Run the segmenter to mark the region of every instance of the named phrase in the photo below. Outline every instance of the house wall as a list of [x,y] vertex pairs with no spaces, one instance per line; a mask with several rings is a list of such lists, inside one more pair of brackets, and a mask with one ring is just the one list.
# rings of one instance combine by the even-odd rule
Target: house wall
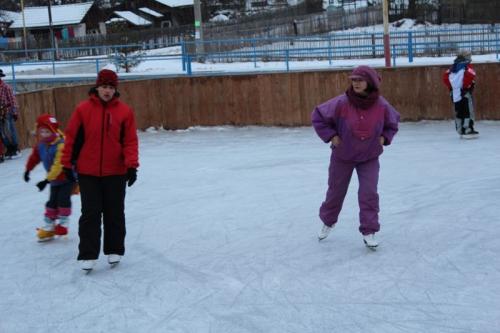
[[86,35],[87,33],[87,27],[85,23],[81,23],[81,24],[74,26],[74,37],[81,37]]
[[88,30],[99,31],[100,23],[105,22],[111,12],[108,10],[104,10],[100,9],[97,5],[94,4],[89,10],[82,20],[83,21],[81,22],[86,24],[86,29]]

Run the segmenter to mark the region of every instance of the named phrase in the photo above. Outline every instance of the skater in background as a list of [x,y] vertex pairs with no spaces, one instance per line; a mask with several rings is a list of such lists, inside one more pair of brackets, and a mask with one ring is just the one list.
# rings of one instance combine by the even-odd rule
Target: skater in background
[[16,158],[20,156],[20,152],[18,146],[17,134],[15,124],[18,118],[18,114],[17,110],[18,106],[12,88],[1,79],[6,76],[0,68],[0,134],[5,150],[3,154],[6,159]]
[[456,57],[453,64],[443,75],[443,81],[447,88],[449,89],[451,98],[454,105],[456,130],[461,137],[468,138],[475,137],[479,134],[474,128],[475,122],[475,118],[472,93],[475,85],[475,80],[476,74],[471,64],[471,53],[467,51],[462,51]]
[[3,143],[1,137],[0,138],[0,163],[3,163],[4,161],[4,148]]
[[88,99],[78,105],[70,118],[66,131],[66,143],[62,160],[66,173],[71,176],[74,169],[76,169],[80,189],[82,212],[79,222],[79,235],[80,239],[78,259],[83,270],[91,271],[99,257],[101,240],[101,223],[104,227],[103,251],[108,257],[108,264],[117,264],[125,252],[125,223],[124,204],[127,182],[130,187],[137,179],[138,157],[138,140],[134,114],[131,108],[120,100],[117,90],[118,78],[115,72],[104,68],[98,74],[95,87],[90,90]]
[[378,246],[378,242],[375,238],[375,234],[380,228],[378,217],[379,209],[379,197],[377,189],[379,174],[379,157],[383,151],[383,146],[390,145],[394,136],[398,130],[399,114],[379,93],[380,78],[375,70],[367,66],[358,66],[350,75],[351,84],[346,92],[316,107],[312,113],[312,124],[319,137],[326,143],[330,143],[332,150],[329,169],[328,188],[325,201],[321,205],[319,215],[324,224],[318,236],[319,240],[326,238],[337,222],[349,185],[354,168],[359,180],[358,200],[360,209],[359,217],[360,221],[359,229],[367,246],[371,248]]
[[61,157],[64,144],[64,139],[63,134],[59,129],[59,125],[56,119],[52,116],[48,114],[43,114],[37,118],[36,129],[37,141],[27,161],[24,176],[26,182],[30,182],[30,173],[41,161],[47,172],[46,178],[36,184],[40,192],[43,191],[47,185],[50,185],[50,190],[49,199],[45,206],[44,223],[37,231],[38,241],[44,241],[52,239],[55,235],[62,236],[68,234],[69,217],[71,213],[71,202],[70,198],[75,185],[74,179],[68,180],[64,172],[61,163]]

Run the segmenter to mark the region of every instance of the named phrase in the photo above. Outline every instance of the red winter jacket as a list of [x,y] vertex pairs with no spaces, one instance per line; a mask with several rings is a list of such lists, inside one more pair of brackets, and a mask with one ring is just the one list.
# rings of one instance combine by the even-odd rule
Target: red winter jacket
[[[464,73],[461,89],[468,90],[469,90],[473,87],[476,75],[476,73],[473,68],[471,64],[468,64],[464,66],[463,65]],[[453,65],[452,67],[444,72],[442,77],[444,85],[450,90],[452,90],[452,85],[449,78],[450,73],[454,70],[454,69]]]
[[96,94],[91,94],[89,98],[78,105],[72,115],[66,128],[65,135],[66,139],[63,154],[61,161],[64,167],[69,168],[76,164],[76,171],[81,174],[95,176],[125,175],[128,168],[135,168],[139,167],[138,158],[138,140],[134,115],[130,107],[115,97],[107,103],[103,103]]

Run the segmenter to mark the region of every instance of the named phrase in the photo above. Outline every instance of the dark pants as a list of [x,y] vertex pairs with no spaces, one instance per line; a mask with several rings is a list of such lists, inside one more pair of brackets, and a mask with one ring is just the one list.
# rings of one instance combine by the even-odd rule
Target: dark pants
[[73,182],[54,186],[50,186],[50,192],[49,199],[46,203],[46,209],[45,216],[49,217],[50,219],[54,220],[58,217],[65,216],[69,216],[71,212],[71,196],[73,188],[75,184]]
[[455,123],[458,134],[468,134],[474,131],[474,126],[475,118],[473,104],[473,98],[470,93],[466,93],[460,101],[454,103],[455,115]]
[[124,207],[126,180],[126,175],[99,177],[79,175],[79,182],[82,207],[82,214],[79,221],[79,236],[80,238],[78,260],[90,260],[97,259],[100,253],[101,231],[101,216],[104,226],[104,234],[103,251],[105,255],[112,254],[124,255],[125,250],[124,243],[126,233]]
[[18,142],[16,129],[15,125],[15,121],[13,117],[10,113],[7,113],[4,119],[0,119],[0,135],[6,150],[4,153],[6,157],[7,156],[15,155],[18,149]]

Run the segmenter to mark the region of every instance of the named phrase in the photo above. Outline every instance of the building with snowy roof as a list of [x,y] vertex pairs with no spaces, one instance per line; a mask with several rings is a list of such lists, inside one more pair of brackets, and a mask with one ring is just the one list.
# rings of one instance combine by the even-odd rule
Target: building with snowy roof
[[0,37],[7,37],[8,35],[8,29],[16,19],[18,17],[19,13],[10,11],[2,10],[0,10]]
[[[129,26],[136,27],[140,27],[151,26],[152,22],[137,14],[131,11],[114,11],[111,20],[114,18],[119,18],[123,19],[120,21],[128,23]],[[106,23],[110,22],[108,20]]]
[[22,12],[18,13],[9,28],[13,33],[15,37],[19,37],[23,36],[23,31],[25,28],[29,39],[31,36],[36,40],[49,39],[50,26],[52,26],[55,37],[60,40],[69,39],[75,37],[81,37],[90,34],[94,34],[105,33],[104,20],[102,12],[97,7],[93,1],[75,4],[55,5],[51,5],[51,23],[49,17],[49,6],[24,7],[24,16]]
[[128,1],[121,6],[119,10],[125,10],[130,11],[143,18],[151,22],[154,27],[167,27],[185,25],[189,25],[194,23],[194,14],[193,10],[194,2],[193,0],[134,0],[132,1]]

